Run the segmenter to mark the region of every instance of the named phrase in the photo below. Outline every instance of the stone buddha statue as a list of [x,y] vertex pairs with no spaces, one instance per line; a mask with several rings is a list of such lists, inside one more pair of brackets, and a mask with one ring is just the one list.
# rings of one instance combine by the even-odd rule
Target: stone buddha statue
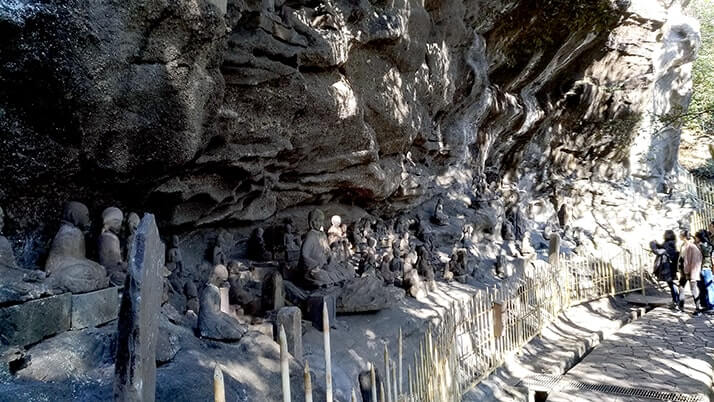
[[99,252],[99,262],[106,270],[113,285],[122,285],[126,276],[126,263],[122,257],[122,250],[119,235],[122,225],[124,217],[122,211],[115,207],[109,207],[102,212],[103,226],[98,242]]
[[103,288],[109,286],[109,279],[103,266],[86,258],[86,248],[84,232],[90,227],[89,213],[87,208],[84,204],[72,201],[65,204],[61,226],[53,240],[45,266],[45,270],[53,286],[74,293],[84,293]]
[[18,268],[12,246],[8,239],[2,235],[2,233],[4,226],[4,211],[0,207],[0,266],[6,268]]
[[344,261],[339,261],[336,259],[330,258],[331,254],[326,234],[322,230],[324,219],[324,213],[317,208],[310,212],[308,219],[310,230],[306,235],[301,247],[300,255],[299,268],[303,271],[306,284],[312,287],[322,287],[336,284],[355,277],[355,270]]
[[209,280],[201,294],[198,318],[198,326],[201,337],[217,340],[238,340],[244,336],[247,330],[235,317],[221,310],[221,293],[219,288],[225,284],[228,280],[228,272],[225,266],[220,264],[215,266]]

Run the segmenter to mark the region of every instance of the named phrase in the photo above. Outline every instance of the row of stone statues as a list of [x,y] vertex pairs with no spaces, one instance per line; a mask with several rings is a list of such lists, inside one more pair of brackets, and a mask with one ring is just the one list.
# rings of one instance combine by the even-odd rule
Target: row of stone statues
[[[64,205],[59,229],[53,238],[44,267],[44,277],[49,286],[58,290],[76,293],[83,293],[107,287],[110,283],[122,286],[126,273],[126,245],[130,243],[139,222],[139,216],[134,213],[129,214],[126,221],[128,233],[124,242],[120,239],[122,228],[125,222],[123,213],[117,207],[109,207],[102,212],[103,227],[97,245],[99,263],[87,258],[87,251],[85,234],[91,226],[89,210],[85,204],[71,200]],[[0,234],[0,261],[1,266],[12,268],[18,268],[11,245],[7,239]],[[4,219],[4,214],[0,208],[0,233]]]

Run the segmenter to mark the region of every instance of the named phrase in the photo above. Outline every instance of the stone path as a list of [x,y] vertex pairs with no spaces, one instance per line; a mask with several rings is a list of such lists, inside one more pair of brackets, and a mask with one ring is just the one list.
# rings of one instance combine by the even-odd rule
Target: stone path
[[639,311],[626,303],[619,297],[614,298],[605,298],[571,307],[543,330],[541,337],[537,337],[524,347],[519,354],[510,355],[505,364],[489,377],[464,395],[463,401],[503,401],[526,400],[528,394],[517,386],[522,379],[535,374],[561,375],[576,364],[586,354],[602,341],[615,333]]
[[[596,348],[565,375],[564,379],[596,384],[611,385],[632,388],[643,388],[657,391],[693,394],[703,394],[706,400],[712,396],[712,381],[714,373],[714,316],[708,315],[693,317],[688,313],[676,312],[660,306],[641,318],[624,327]],[[547,401],[632,401],[644,399],[593,392],[564,392],[551,393],[548,397]]]

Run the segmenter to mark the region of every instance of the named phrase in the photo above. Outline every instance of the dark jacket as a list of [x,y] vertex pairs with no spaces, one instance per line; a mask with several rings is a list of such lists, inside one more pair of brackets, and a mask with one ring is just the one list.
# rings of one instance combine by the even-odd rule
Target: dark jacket
[[656,257],[654,265],[654,272],[658,280],[663,281],[671,281],[676,280],[677,274],[677,263],[679,259],[679,253],[676,247],[676,241],[670,240],[660,244],[653,242],[650,244],[652,251],[655,253]]

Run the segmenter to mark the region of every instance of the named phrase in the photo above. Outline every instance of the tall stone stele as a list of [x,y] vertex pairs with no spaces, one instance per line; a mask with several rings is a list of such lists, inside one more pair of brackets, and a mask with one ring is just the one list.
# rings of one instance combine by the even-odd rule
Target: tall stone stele
[[156,380],[156,350],[163,283],[162,273],[165,261],[165,246],[160,239],[154,216],[150,214],[145,214],[129,247],[128,268],[119,315],[118,328],[118,341],[115,367],[114,390],[114,400],[125,402],[151,402],[155,400]]

